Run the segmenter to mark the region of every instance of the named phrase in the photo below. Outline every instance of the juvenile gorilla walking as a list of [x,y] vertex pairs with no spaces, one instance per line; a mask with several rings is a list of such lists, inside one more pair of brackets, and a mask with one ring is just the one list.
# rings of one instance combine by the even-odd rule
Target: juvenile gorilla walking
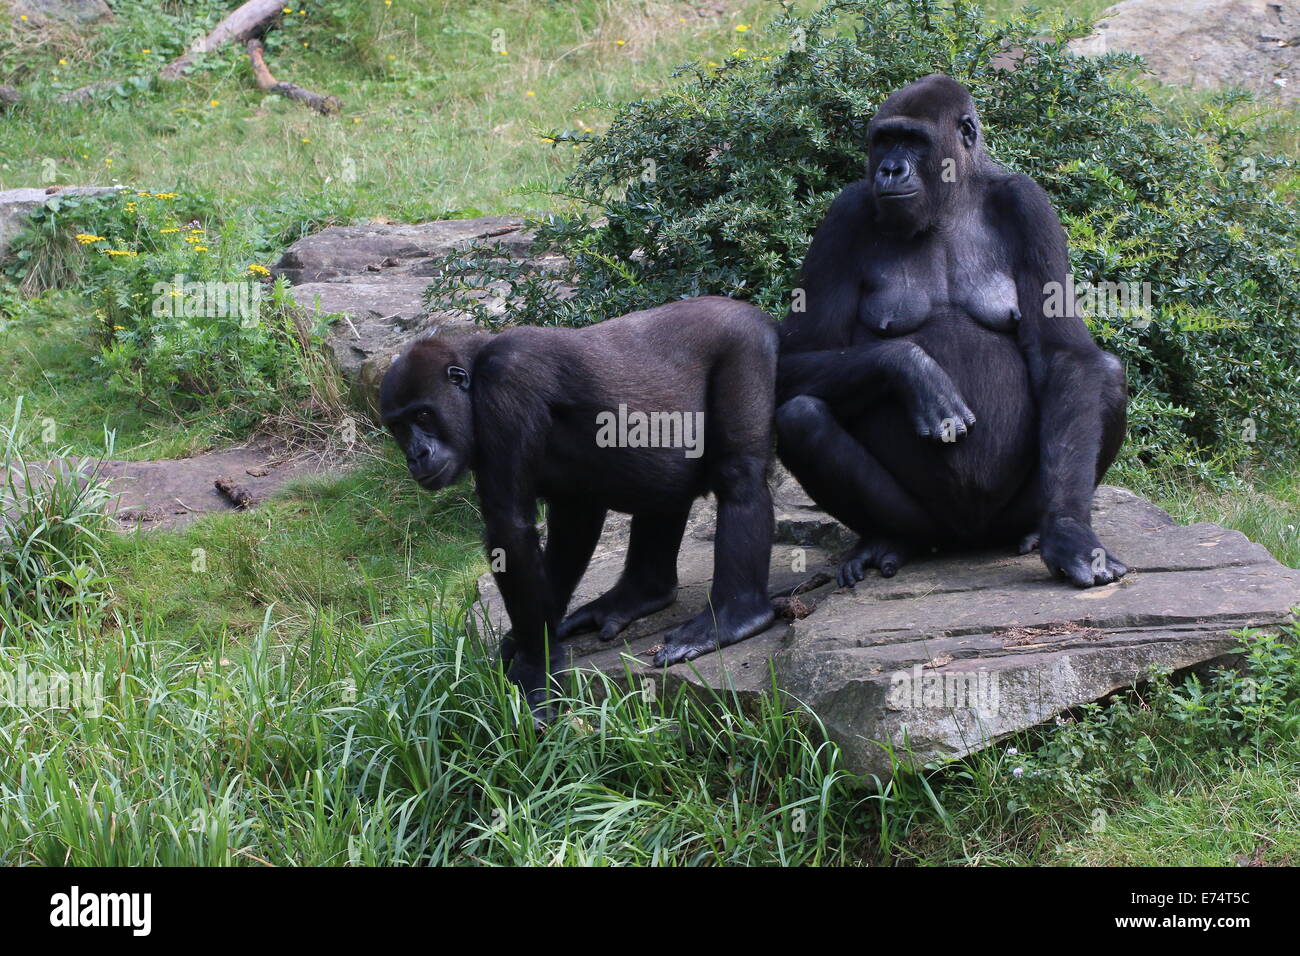
[[[381,418],[405,451],[411,476],[427,490],[445,487],[473,469],[486,527],[486,545],[513,629],[502,647],[511,678],[524,689],[535,714],[547,714],[548,674],[561,666],[560,640],[589,629],[608,641],[633,621],[669,605],[675,599],[677,557],[692,501],[711,491],[717,500],[714,572],[708,607],[667,635],[657,667],[684,661],[758,633],[774,620],[767,589],[773,518],[766,474],[771,458],[776,335],[772,321],[754,306],[716,296],[684,300],[579,329],[520,327],[498,334],[424,338],[411,345],[392,365],[381,384]],[[608,509],[633,515],[624,573],[609,593],[562,617],[597,544]],[[548,502],[548,538],[543,551],[535,524],[538,498]]]
[[1090,524],[1090,500],[1122,443],[1126,410],[1125,376],[1119,360],[1097,348],[1076,309],[1049,306],[1065,295],[1068,267],[1066,237],[1044,191],[1030,178],[1008,172],[988,158],[973,100],[964,87],[944,75],[930,75],[889,97],[869,124],[869,175],[840,193],[815,234],[797,283],[807,300],[781,323],[777,424],[779,456],[817,502],[861,537],[840,570],[840,584],[853,585],[872,567],[890,577],[911,553],[934,543],[981,546],[1020,539],[1022,554],[1038,545],[1048,569],[1081,587],[1117,580],[1128,568],[1104,550]]

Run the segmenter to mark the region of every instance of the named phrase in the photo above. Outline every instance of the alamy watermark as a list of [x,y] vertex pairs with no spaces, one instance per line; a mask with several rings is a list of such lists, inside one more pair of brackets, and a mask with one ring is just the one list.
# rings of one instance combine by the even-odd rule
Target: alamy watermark
[[244,325],[255,325],[258,319],[264,291],[262,283],[254,281],[187,281],[185,274],[176,274],[170,282],[156,282],[151,290],[153,295],[152,314],[156,317],[183,318],[238,318]]
[[892,673],[886,703],[892,709],[963,709],[975,711],[981,718],[992,718],[998,714],[1000,703],[999,674],[987,671],[941,672],[926,669],[920,664],[916,664],[909,670]]
[[1073,274],[1067,274],[1065,282],[1049,282],[1044,287],[1044,315],[1049,318],[1070,317],[1089,317],[1133,320],[1135,325],[1142,327],[1150,322],[1152,314],[1152,288],[1149,282],[1076,281]]
[[658,411],[648,412],[629,410],[626,404],[620,403],[616,412],[607,410],[599,412],[596,417],[597,428],[596,445],[601,448],[682,448],[687,459],[701,458],[704,451],[704,411]]
[[102,716],[105,700],[103,673],[50,671],[28,668],[26,662],[20,662],[17,671],[0,671],[0,708],[13,708],[29,711],[44,711],[54,709],[73,710],[90,717]]

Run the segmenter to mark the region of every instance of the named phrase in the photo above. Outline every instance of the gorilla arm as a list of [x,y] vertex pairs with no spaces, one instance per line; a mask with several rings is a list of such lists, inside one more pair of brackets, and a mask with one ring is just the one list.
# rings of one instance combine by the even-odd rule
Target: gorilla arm
[[[559,659],[558,623],[564,607],[558,607],[550,587],[536,523],[538,494],[534,479],[535,463],[542,458],[549,421],[540,365],[521,371],[513,370],[516,363],[510,355],[492,351],[476,360],[473,373],[479,399],[475,409],[474,437],[477,461],[493,462],[492,468],[476,469],[477,489],[485,522],[486,546],[494,567],[494,576],[512,624],[508,675],[522,687],[535,713],[544,707],[548,697],[547,676],[559,667],[548,667],[548,656]],[[498,556],[502,570],[495,570]]]
[[1091,503],[1099,476],[1107,404],[1116,400],[1108,358],[1096,345],[1072,301],[1066,303],[1069,314],[1048,316],[1045,309],[1051,283],[1058,283],[1058,297],[1065,294],[1069,266],[1065,234],[1045,192],[1028,177],[1016,175],[991,188],[989,199],[994,215],[1002,220],[1000,234],[1014,240],[1010,250],[1022,319],[1017,334],[1039,410],[1040,546],[1042,557],[1051,572],[1062,574],[1078,587],[1111,582],[1128,570],[1103,548],[1090,523]]

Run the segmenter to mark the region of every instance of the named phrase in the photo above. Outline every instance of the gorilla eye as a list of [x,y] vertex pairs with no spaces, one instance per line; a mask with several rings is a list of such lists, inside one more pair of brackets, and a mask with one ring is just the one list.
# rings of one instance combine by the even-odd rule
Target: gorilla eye
[[431,411],[425,409],[416,413],[413,417],[412,421],[417,425],[423,428],[428,428],[432,426],[436,423],[435,417]]

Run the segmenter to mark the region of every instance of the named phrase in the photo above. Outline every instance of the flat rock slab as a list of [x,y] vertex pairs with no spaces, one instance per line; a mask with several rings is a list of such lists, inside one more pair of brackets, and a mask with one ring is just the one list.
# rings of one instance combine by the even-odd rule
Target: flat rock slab
[[[1212,524],[1178,525],[1162,510],[1122,489],[1103,485],[1094,502],[1093,523],[1106,546],[1128,563],[1132,571],[1119,583],[1081,591],[1050,577],[1037,554],[1022,556],[1006,551],[938,554],[907,565],[892,580],[872,576],[852,590],[834,587],[834,561],[852,536],[813,505],[792,478],[783,475],[776,483],[777,540],[773,548],[771,592],[788,613],[766,632],[738,645],[662,670],[650,662],[666,631],[703,608],[711,579],[713,506],[698,502],[678,561],[681,586],[675,605],[632,626],[607,645],[586,634],[566,643],[572,666],[601,670],[622,681],[660,680],[666,692],[683,685],[706,694],[734,692],[743,702],[773,689],[810,707],[842,749],[847,767],[855,773],[888,777],[891,765],[882,742],[912,764],[959,757],[1148,677],[1151,669],[1176,670],[1230,658],[1241,627],[1274,628],[1292,620],[1291,609],[1300,603],[1300,572],[1283,566],[1239,533]],[[611,588],[623,564],[628,521],[611,520],[571,608]],[[510,626],[494,582],[487,574],[479,581],[481,623],[502,631]]]
[[[295,302],[310,314],[337,315],[326,339],[345,378],[371,399],[390,360],[410,339],[428,330],[465,331],[474,328],[469,316],[454,312],[430,312],[423,297],[432,280],[434,259],[478,244],[495,245],[510,261],[531,263],[540,269],[555,268],[563,259],[533,252],[533,236],[519,217],[494,216],[463,220],[447,220],[415,224],[378,224],[326,228],[291,245],[270,271],[291,281]],[[504,311],[500,298],[490,290],[479,296],[492,311]]]
[[147,530],[179,527],[207,514],[239,510],[230,498],[215,489],[217,479],[226,479],[247,495],[242,507],[254,508],[287,481],[331,470],[339,464],[317,455],[291,454],[274,445],[253,445],[197,455],[189,458],[148,461],[130,461],[83,458],[69,460],[57,459],[29,465],[33,482],[41,472],[71,467],[85,474],[95,473],[104,481],[111,496],[105,509],[118,529],[142,528]]
[[1151,72],[1164,83],[1206,88],[1238,87],[1293,103],[1300,95],[1300,0],[1178,0],[1125,0],[1107,9],[1092,35],[1070,42],[1074,53],[1093,55],[1120,51],[1141,54]]

